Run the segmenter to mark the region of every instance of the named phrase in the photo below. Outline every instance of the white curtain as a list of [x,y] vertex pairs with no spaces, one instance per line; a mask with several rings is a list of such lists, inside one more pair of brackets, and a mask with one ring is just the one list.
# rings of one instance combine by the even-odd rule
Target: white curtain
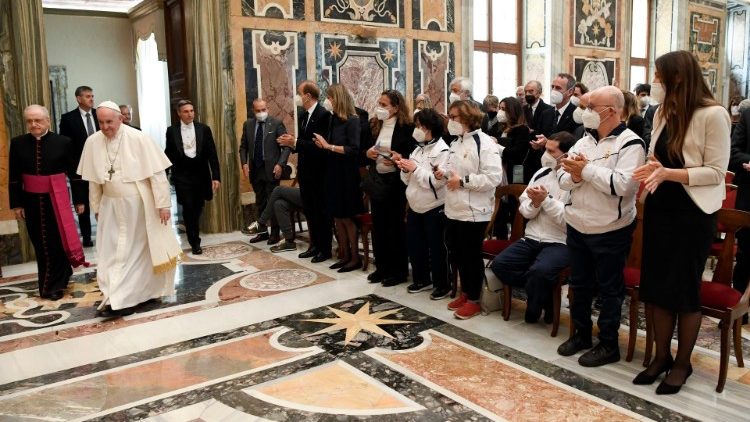
[[168,83],[167,62],[159,61],[157,46],[153,32],[146,40],[139,39],[137,45],[137,78],[139,119],[141,130],[147,133],[163,150],[166,142],[165,137],[166,129],[169,125]]

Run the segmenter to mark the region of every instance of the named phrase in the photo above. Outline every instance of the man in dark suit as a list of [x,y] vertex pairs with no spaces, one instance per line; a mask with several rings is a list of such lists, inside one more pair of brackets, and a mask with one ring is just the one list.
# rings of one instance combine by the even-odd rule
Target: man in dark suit
[[545,103],[541,98],[543,90],[540,82],[533,80],[527,83],[525,87],[525,92],[526,106],[524,106],[524,112],[527,124],[534,134],[547,136],[551,135],[554,122],[554,112],[549,112],[545,113],[545,111],[554,109],[553,107]]
[[331,258],[332,234],[332,218],[326,214],[324,174],[325,170],[325,152],[315,145],[314,133],[327,136],[329,130],[331,115],[319,102],[320,90],[313,81],[307,80],[297,86],[296,104],[300,108],[298,122],[297,139],[288,133],[277,140],[280,145],[295,148],[298,153],[298,179],[302,196],[303,208],[308,224],[311,242],[308,250],[300,254],[299,258],[306,258],[313,257],[312,262],[321,262]]
[[[741,210],[750,211],[750,108],[743,111],[732,136],[729,169],[735,172],[734,183],[738,187],[735,208]],[[733,288],[744,293],[750,279],[750,230],[744,229],[737,233],[738,248],[736,258],[736,265],[733,275]],[[743,325],[749,321],[746,314],[743,318]]]
[[[239,152],[244,175],[250,179],[255,195],[255,202],[258,215],[267,207],[268,199],[275,187],[279,185],[283,169],[286,165],[291,149],[279,145],[275,140],[287,132],[282,122],[268,115],[267,105],[264,100],[258,98],[253,101],[253,109],[254,117],[247,119],[243,126]],[[277,244],[280,240],[279,227],[276,225],[271,227],[271,234],[269,235],[263,221],[259,221],[250,228],[250,234],[255,234],[250,243],[265,241],[269,244]]]
[[130,105],[126,104],[122,104],[118,106],[123,117],[123,123],[127,125],[136,129],[141,130],[140,127],[138,127],[132,124],[132,108]]
[[576,107],[570,100],[573,96],[576,80],[572,75],[565,73],[559,73],[553,80],[551,86],[551,102],[555,108],[552,109],[553,117],[553,126],[551,132],[555,133],[564,131],[572,134],[580,125],[574,121],[573,116]]
[[[78,107],[62,115],[60,125],[60,134],[71,139],[76,158],[80,160],[84,144],[87,138],[94,133],[99,130],[99,126],[94,106],[94,96],[92,88],[88,86],[79,86],[75,91],[76,99],[78,103]],[[88,195],[88,185],[85,189],[84,211],[78,215],[78,221],[82,239],[82,244],[85,248],[93,246],[91,235],[91,225]]]
[[182,213],[188,240],[194,255],[202,254],[201,241],[199,234],[199,227],[200,217],[206,200],[212,200],[213,194],[220,186],[220,176],[219,163],[215,144],[210,127],[201,123],[194,121],[195,115],[193,104],[188,100],[180,100],[177,104],[177,113],[180,119],[180,123],[169,127],[166,132],[166,144],[165,153],[173,165],[170,170],[172,184],[174,184],[178,203],[182,206]]

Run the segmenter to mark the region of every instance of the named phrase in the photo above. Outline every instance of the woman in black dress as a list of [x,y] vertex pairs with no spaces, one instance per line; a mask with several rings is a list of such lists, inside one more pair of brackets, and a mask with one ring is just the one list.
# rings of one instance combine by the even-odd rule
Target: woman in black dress
[[344,246],[346,256],[329,267],[342,273],[352,271],[361,267],[361,262],[358,252],[358,242],[357,229],[354,217],[363,212],[362,195],[359,185],[360,181],[358,165],[358,158],[360,134],[360,124],[351,95],[343,85],[335,84],[328,87],[326,95],[332,106],[332,114],[330,128],[325,137],[320,134],[315,134],[315,142],[318,147],[329,152],[326,156],[326,207],[328,214],[334,218],[339,243]]
[[634,132],[643,139],[646,135],[645,130],[646,130],[645,119],[641,116],[639,107],[638,106],[638,101],[635,96],[635,95],[628,91],[622,90],[625,101],[625,106],[622,113],[622,121],[626,124],[627,128]]
[[[647,304],[647,317],[652,319],[656,346],[655,359],[632,381],[636,384],[652,384],[661,373],[668,373],[656,390],[656,394],[673,394],[678,392],[692,372],[690,358],[701,323],[700,288],[705,264],[716,227],[716,213],[721,206],[725,192],[724,177],[728,164],[730,144],[730,120],[727,111],[717,103],[704,80],[700,66],[691,53],[684,51],[674,51],[657,58],[655,74],[651,90],[652,97],[661,104],[655,118],[649,162],[634,171],[634,177],[645,184],[646,191],[640,299]],[[674,360],[671,354],[671,341],[676,322],[678,327],[678,349]]]

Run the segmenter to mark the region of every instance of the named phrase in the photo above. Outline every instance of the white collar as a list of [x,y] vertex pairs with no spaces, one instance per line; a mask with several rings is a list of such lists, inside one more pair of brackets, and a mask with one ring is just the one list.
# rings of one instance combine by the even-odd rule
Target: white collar
[[85,111],[79,106],[78,108],[80,113],[82,117],[86,117],[86,113],[91,114],[92,117],[93,115],[94,108],[92,108],[88,111]]
[[184,129],[190,129],[194,128],[194,122],[188,123],[190,124],[185,124],[184,122],[180,121],[181,127]]
[[34,137],[36,140],[40,140],[49,133],[49,128],[46,132],[39,137],[38,138],[33,136],[33,134],[32,137]]
[[570,100],[568,100],[568,102],[562,107],[558,109],[556,107],[556,110],[561,114],[559,115],[563,115],[567,109],[571,104]]
[[312,105],[312,106],[306,109],[306,110],[310,116],[311,116],[314,110],[317,106],[318,105],[318,101],[315,101]]

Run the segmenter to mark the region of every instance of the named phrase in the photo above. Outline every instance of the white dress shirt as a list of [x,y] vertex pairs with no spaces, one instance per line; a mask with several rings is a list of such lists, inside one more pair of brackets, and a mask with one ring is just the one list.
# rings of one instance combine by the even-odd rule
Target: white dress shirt
[[186,156],[191,158],[195,158],[196,154],[196,138],[194,125],[192,122],[186,125],[181,121],[181,133],[184,151]]
[[88,112],[79,107],[79,111],[84,125],[84,129],[88,132],[87,119],[86,114],[90,114],[91,123],[94,133],[96,132],[96,124],[94,120],[93,108],[88,111]]

